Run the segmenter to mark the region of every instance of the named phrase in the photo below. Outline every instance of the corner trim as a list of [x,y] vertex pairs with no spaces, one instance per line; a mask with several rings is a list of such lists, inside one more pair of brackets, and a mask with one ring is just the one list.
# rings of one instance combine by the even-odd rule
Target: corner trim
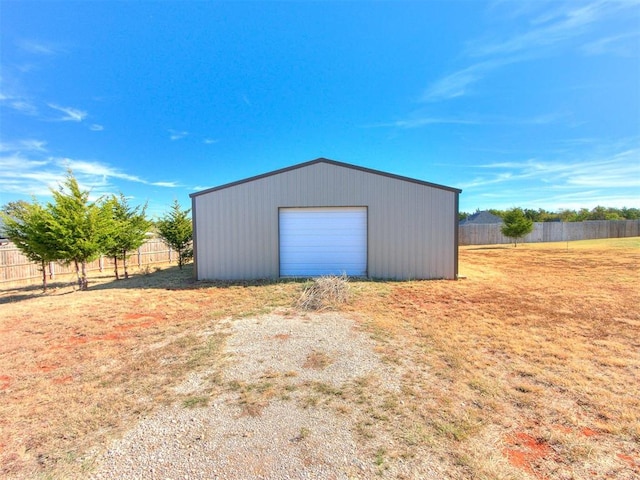
[[461,192],[455,193],[455,204],[454,213],[455,217],[454,222],[454,275],[454,280],[458,280],[459,270],[459,193]]
[[197,232],[196,209],[196,199],[193,197],[191,197],[192,205],[191,214],[192,212],[192,235],[193,257],[193,261],[194,265],[193,274],[195,280],[199,280],[198,275],[198,266],[197,243]]

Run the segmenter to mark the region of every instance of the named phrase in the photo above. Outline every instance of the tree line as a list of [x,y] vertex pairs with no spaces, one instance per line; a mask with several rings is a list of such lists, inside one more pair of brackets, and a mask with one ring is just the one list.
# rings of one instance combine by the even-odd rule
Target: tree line
[[[548,211],[544,209],[522,209],[524,216],[533,222],[577,222],[593,220],[633,220],[640,219],[640,208],[626,208],[628,207],[617,208],[598,206],[590,210],[586,208],[582,208],[578,210],[562,209],[557,212]],[[488,209],[487,211],[504,219],[511,210]],[[462,220],[473,214],[460,211],[458,219]]]
[[4,226],[4,233],[28,259],[38,264],[42,273],[43,291],[47,291],[47,280],[46,267],[49,262],[59,261],[67,265],[74,265],[80,291],[88,288],[86,265],[103,254],[114,259],[116,280],[121,278],[117,261],[121,260],[125,280],[129,277],[127,259],[142,244],[153,229],[165,243],[177,252],[179,269],[193,256],[192,245],[192,224],[189,217],[190,209],[182,210],[176,199],[168,212],[155,223],[146,216],[147,204],[133,207],[123,194],[100,197],[94,201],[90,201],[90,191],[81,189],[72,172],[69,172],[57,190],[51,189],[53,200],[43,205],[34,199],[30,202],[24,201],[9,202],[0,209],[0,218]]

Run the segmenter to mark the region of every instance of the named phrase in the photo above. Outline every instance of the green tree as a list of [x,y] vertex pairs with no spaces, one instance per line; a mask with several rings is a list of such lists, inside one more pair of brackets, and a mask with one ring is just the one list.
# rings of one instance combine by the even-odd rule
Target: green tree
[[541,221],[540,218],[541,217],[540,212],[533,209],[524,209],[523,211],[526,218],[530,219],[533,222],[537,222]]
[[191,220],[189,217],[190,209],[182,210],[177,200],[175,200],[169,212],[156,222],[158,233],[165,243],[176,251],[178,255],[178,265],[181,270],[184,263],[193,257],[193,252],[191,244],[193,233]]
[[490,213],[499,217],[502,218],[504,217],[505,211],[497,209],[488,209],[487,211]]
[[640,219],[640,209],[638,208],[631,208],[623,207],[620,212],[623,218],[630,220],[636,219]]
[[57,244],[51,232],[50,228],[52,221],[51,214],[34,200],[33,204],[23,201],[11,202],[4,206],[0,214],[4,227],[4,232],[7,236],[20,250],[28,259],[38,264],[38,268],[42,271],[43,292],[47,292],[47,276],[46,267],[47,263],[58,259]]
[[152,224],[146,217],[146,213],[147,203],[143,207],[138,206],[134,208],[130,206],[125,196],[122,193],[118,196],[113,195],[105,204],[105,208],[110,209],[113,225],[103,241],[103,252],[114,259],[115,273],[116,279],[119,279],[118,264],[119,259],[123,261],[124,275],[125,279],[129,278],[127,262],[130,252],[138,248],[143,244]]
[[59,258],[66,263],[74,263],[79,286],[81,290],[86,290],[88,286],[86,270],[86,264],[99,256],[104,247],[105,238],[113,233],[114,225],[110,210],[103,201],[89,201],[90,192],[81,190],[73,174],[69,171],[67,177],[57,190],[52,190],[54,201],[48,205],[52,217],[51,230],[58,244]]
[[531,232],[533,228],[533,221],[525,216],[524,211],[520,208],[516,207],[509,210],[504,213],[503,220],[504,223],[501,228],[501,232],[507,237],[514,239],[514,246],[517,246],[517,240],[523,237]]

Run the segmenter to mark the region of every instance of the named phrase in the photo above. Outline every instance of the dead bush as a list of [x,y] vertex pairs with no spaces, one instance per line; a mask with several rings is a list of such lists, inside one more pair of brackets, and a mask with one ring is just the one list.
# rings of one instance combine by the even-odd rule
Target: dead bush
[[338,305],[346,303],[349,299],[349,288],[348,279],[346,275],[340,276],[324,276],[314,279],[304,290],[296,302],[296,307],[306,310],[320,310],[337,307]]

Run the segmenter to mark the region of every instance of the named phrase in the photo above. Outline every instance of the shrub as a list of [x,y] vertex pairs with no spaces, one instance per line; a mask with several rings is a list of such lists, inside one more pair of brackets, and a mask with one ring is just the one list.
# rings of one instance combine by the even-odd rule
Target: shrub
[[337,307],[338,305],[346,303],[349,299],[349,288],[348,279],[346,275],[340,276],[326,276],[318,277],[308,284],[296,302],[296,307],[306,310],[320,310]]

